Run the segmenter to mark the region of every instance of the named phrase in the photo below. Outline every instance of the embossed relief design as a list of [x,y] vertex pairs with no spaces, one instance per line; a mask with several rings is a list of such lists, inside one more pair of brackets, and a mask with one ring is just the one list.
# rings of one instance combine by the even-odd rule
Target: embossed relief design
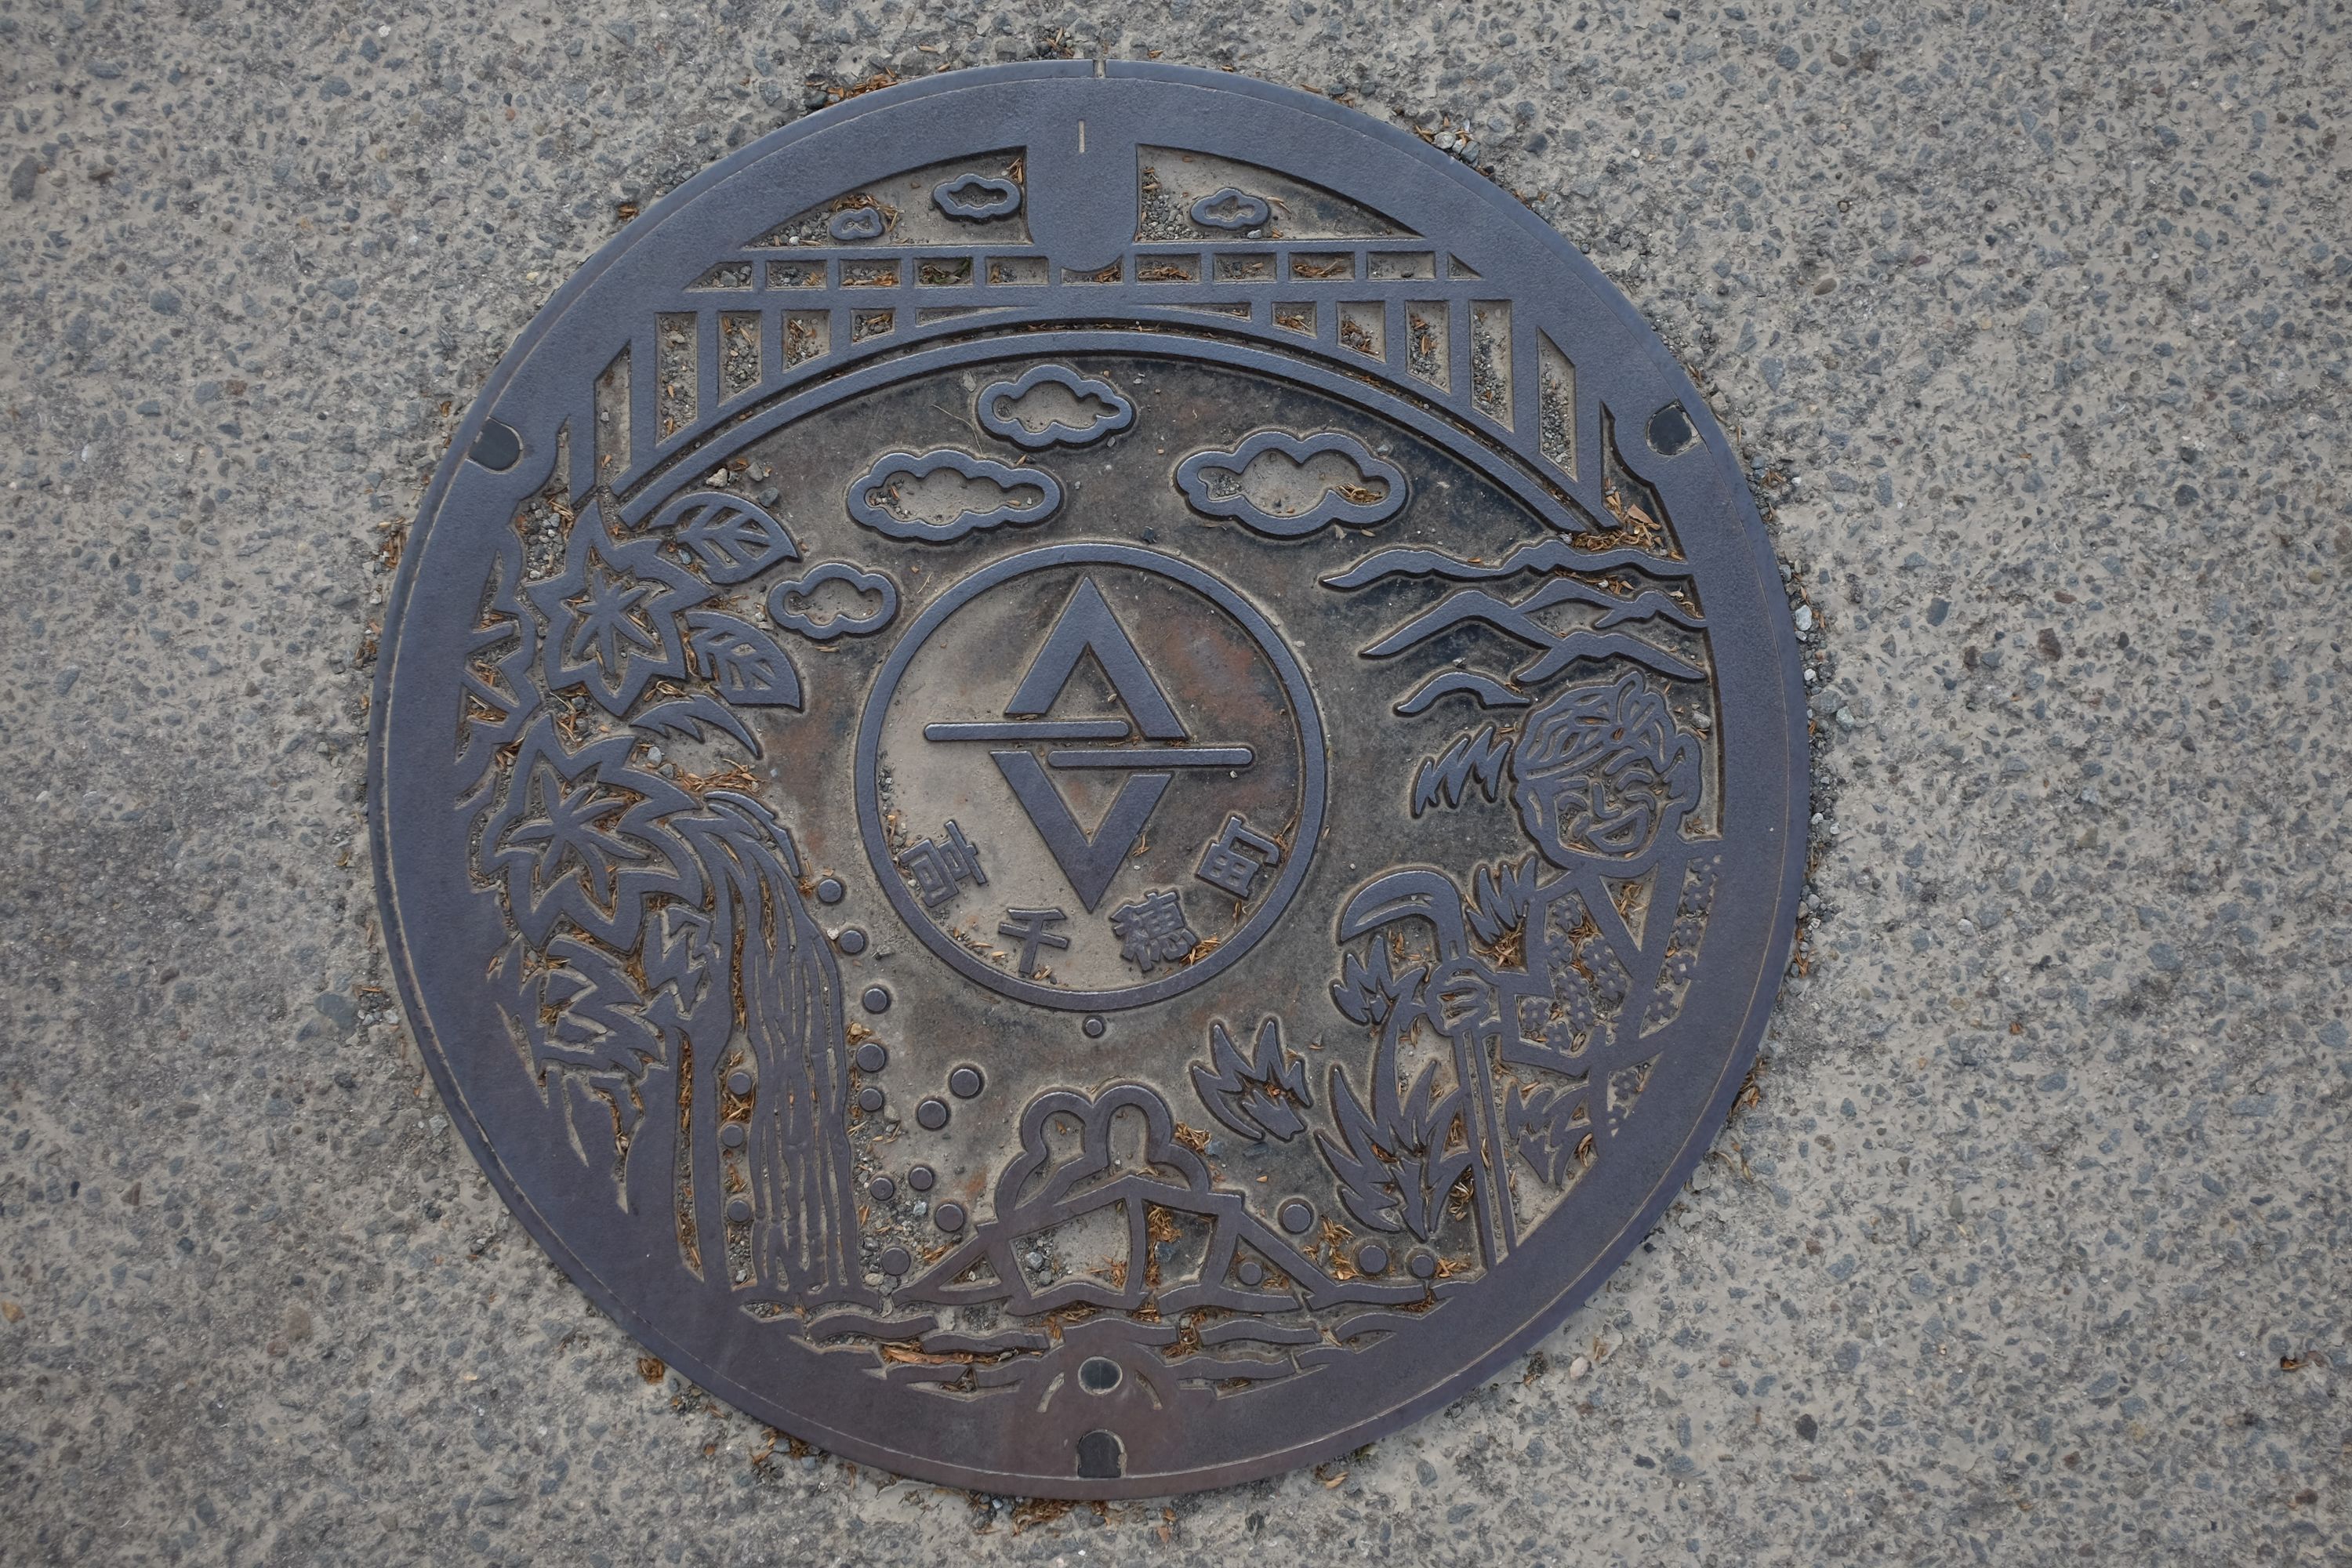
[[[1197,420],[1182,442],[1162,447],[1150,392],[1116,394],[1186,507],[1203,521],[1236,520],[1286,550],[1320,544],[1296,575],[1333,607],[1369,679],[1402,667],[1408,684],[1380,708],[1431,726],[1425,752],[1395,742],[1417,731],[1382,724],[1402,848],[1454,859],[1458,872],[1410,864],[1359,880],[1323,926],[1334,974],[1325,1016],[1213,1013],[1181,1079],[1047,1088],[1024,1105],[1021,1149],[942,1241],[908,1248],[886,1312],[826,1318],[812,1338],[844,1353],[876,1355],[881,1376],[959,1398],[1013,1393],[1048,1407],[1087,1364],[1165,1405],[1244,1395],[1378,1342],[1440,1307],[1520,1246],[1629,1124],[1651,1072],[1671,1069],[1675,1023],[1698,964],[1714,882],[1706,621],[1674,554],[1617,543],[1621,529],[1591,517],[1578,534],[1516,535],[1476,558],[1413,543],[1364,552],[1371,530],[1400,515],[1416,485],[1394,441],[1246,426],[1246,404]],[[1061,868],[1059,904],[1000,887],[1021,837],[1016,821],[957,876],[897,858],[910,887],[971,911],[972,949],[1011,974],[1067,984],[1072,942],[1103,909],[1137,978],[1197,962],[1213,927],[1146,877],[1116,910],[1101,878],[1133,856],[1151,820],[1132,778],[1101,812],[1094,840],[1055,804],[1041,809],[1003,752],[992,758]],[[931,743],[1019,741],[1023,724],[1060,725],[1047,740],[1078,741],[1100,725],[1183,766],[1189,735],[1118,616],[1088,576],[1037,600],[1003,717],[928,725]],[[1244,896],[1295,847],[1230,814],[1202,848],[1194,877]],[[1049,719],[1081,653],[1097,660],[1104,681],[1096,707]],[[1261,453],[1283,465],[1288,504],[1230,503]],[[1010,388],[1077,380],[1061,368],[987,384],[981,419]],[[1275,1180],[1243,1176],[1242,1150],[1296,1153]],[[1444,698],[1513,714],[1448,731]],[[1466,670],[1467,651],[1504,650],[1492,674]],[[1209,473],[1223,476],[1224,505],[1202,505]],[[1483,808],[1486,830],[1465,836],[1455,820]],[[1328,480],[1307,464],[1328,456],[1346,469]],[[1164,1063],[1168,1041],[1153,1038],[1141,1059]],[[1369,1037],[1361,1055],[1344,1047],[1350,1026]],[[1194,1107],[1213,1131],[1184,1134]]]
[[[583,1164],[607,1173],[622,1207],[669,1216],[682,1268],[818,1351],[869,1359],[876,1375],[947,1398],[1060,1399],[1085,1365],[1167,1405],[1244,1396],[1398,1332],[1504,1260],[1601,1163],[1654,1072],[1673,1070],[1676,1019],[1700,963],[1717,866],[1706,622],[1658,507],[1653,551],[1602,516],[1548,526],[1423,443],[1331,404],[1214,371],[1137,361],[1015,363],[907,394],[949,412],[926,456],[845,446],[845,479],[744,494],[778,468],[755,446],[626,530],[601,491],[573,510],[536,500],[485,584],[459,749],[478,763],[479,877],[503,899],[517,933],[496,966],[514,1043]],[[877,678],[833,682],[830,704],[880,715],[853,750],[872,773],[875,878],[908,928],[989,990],[1087,1011],[1075,1037],[1125,1041],[1080,1077],[1024,1078],[1017,1058],[928,1063],[899,1016],[924,1003],[819,918],[843,882],[842,838],[814,863],[761,780],[824,707],[822,661],[869,647]],[[1392,868],[1357,862],[1312,913],[1284,915],[1269,895],[1310,869],[1320,837],[1299,816],[1344,732],[1379,762],[1348,787],[1381,797]],[[1281,956],[1259,979],[1166,1016],[1120,1016],[1276,931]],[[1251,581],[1295,604],[1275,623],[1193,554],[1237,523],[1264,556]],[[1362,690],[1318,699],[1280,673],[1300,625]],[[1321,1006],[1252,1008],[1250,995],[1319,947],[1328,983]],[[965,1102],[1018,1111],[998,1152]],[[864,538],[860,560],[815,561],[817,539]]]
[[[784,526],[756,504],[725,494],[688,496],[633,534],[610,527],[611,498],[593,495],[577,510],[535,500],[495,558],[470,655],[457,748],[476,827],[475,875],[501,900],[515,934],[492,963],[490,980],[515,1048],[583,1165],[608,1177],[618,1208],[670,1221],[682,1269],[712,1284],[797,1302],[869,1300],[856,1258],[857,1226],[847,1119],[851,1062],[832,949],[807,910],[797,847],[740,763],[702,776],[661,768],[664,748],[725,737],[755,760],[761,750],[742,711],[801,709],[803,690],[793,658],[769,632],[717,605],[717,585],[745,581],[801,553]],[[532,579],[523,540],[560,550]]]
[[[1681,1069],[1683,1012],[1706,967],[1725,817],[1709,620],[1668,512],[1564,353],[1445,246],[1318,186],[1241,162],[1138,147],[1134,239],[1111,267],[1067,273],[1033,244],[1028,163],[1017,150],[931,163],[775,222],[688,287],[581,399],[542,490],[520,508],[482,584],[455,728],[476,885],[511,930],[488,972],[517,1061],[584,1175],[675,1251],[677,1273],[779,1338],[924,1399],[1013,1406],[1076,1430],[1114,1397],[1160,1420],[1283,1385],[1406,1334],[1504,1265],[1611,1163],[1652,1084]],[[1189,317],[1116,351],[1032,353],[1020,337],[763,422],[762,409],[851,374],[861,354],[1103,282],[1126,282]],[[1411,395],[1376,406],[1231,354],[1237,342],[1316,355]]]
[[1393,237],[1409,232],[1382,215],[1323,188],[1265,167],[1184,149],[1146,146],[1138,150],[1139,239],[1212,238],[1216,239],[1349,238]]
[[755,242],[762,246],[817,246],[879,241],[900,244],[953,244],[978,239],[992,243],[1025,244],[1024,160],[1016,149],[937,163],[845,193],[770,227]]
[[[1346,952],[1331,994],[1341,1012],[1374,1035],[1369,1093],[1359,1097],[1343,1068],[1334,1066],[1329,1094],[1342,1135],[1321,1143],[1351,1214],[1372,1229],[1435,1239],[1449,1215],[1470,1210],[1482,1263],[1498,1263],[1555,1201],[1517,1183],[1513,1160],[1554,1194],[1566,1192],[1601,1157],[1673,1042],[1673,1026],[1698,963],[1718,859],[1685,828],[1701,802],[1703,759],[1696,735],[1679,727],[1667,700],[1638,668],[1608,679],[1566,685],[1531,710],[1511,735],[1489,722],[1419,762],[1412,789],[1414,816],[1507,798],[1528,847],[1461,878],[1406,868],[1375,878],[1349,900],[1339,928],[1343,943],[1364,937],[1362,950]],[[1445,1049],[1412,1053],[1422,1025]]]

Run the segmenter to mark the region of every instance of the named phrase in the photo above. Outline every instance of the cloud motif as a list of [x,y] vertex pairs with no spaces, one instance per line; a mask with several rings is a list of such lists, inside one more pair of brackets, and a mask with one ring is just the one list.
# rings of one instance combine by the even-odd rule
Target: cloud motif
[[851,519],[892,539],[935,543],[950,542],[974,531],[1003,526],[1032,526],[1044,521],[1058,509],[1063,494],[1059,481],[1045,470],[1018,468],[943,447],[919,456],[902,451],[886,453],[851,485],[845,500]]
[[828,233],[835,240],[845,242],[866,240],[880,237],[887,226],[885,216],[878,208],[868,205],[843,209],[835,213],[828,221]]
[[1022,203],[1022,188],[1013,180],[968,173],[936,186],[932,196],[940,210],[952,219],[975,223],[1008,217],[1019,210]]
[[1129,428],[1135,422],[1135,405],[1107,380],[1084,376],[1062,365],[1045,364],[1033,367],[1015,379],[990,383],[977,395],[976,414],[981,426],[990,433],[1034,451],[1055,445],[1079,446]]
[[1195,201],[1189,211],[1192,223],[1203,227],[1237,232],[1264,226],[1271,217],[1271,206],[1265,199],[1228,185]]
[[1305,437],[1272,429],[1257,431],[1232,450],[1209,449],[1191,454],[1177,468],[1176,481],[1190,505],[1206,516],[1236,520],[1255,532],[1277,539],[1301,539],[1329,524],[1368,528],[1396,515],[1408,497],[1404,470],[1374,454],[1353,436],[1333,430]]
[[[772,585],[766,599],[766,612],[772,623],[824,644],[843,637],[866,637],[885,629],[898,613],[898,596],[894,582],[886,574],[864,570],[848,562],[828,562],[818,564],[800,577]],[[875,607],[856,614],[822,614],[814,600],[819,589],[829,584],[842,584],[863,599],[875,599]]]

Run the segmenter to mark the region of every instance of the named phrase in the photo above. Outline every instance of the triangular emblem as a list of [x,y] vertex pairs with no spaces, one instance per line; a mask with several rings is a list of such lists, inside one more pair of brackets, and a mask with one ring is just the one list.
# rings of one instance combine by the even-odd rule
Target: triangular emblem
[[1025,750],[999,750],[989,753],[1088,913],[1097,910],[1125,858],[1139,837],[1174,775],[1168,773],[1141,773],[1129,776],[1092,836],[1085,832],[1034,754]]
[[[946,721],[925,725],[924,735],[930,742],[1010,742],[1054,746],[1043,758],[1028,749],[992,750],[992,759],[1087,913],[1098,907],[1175,776],[1182,769],[1243,770],[1255,763],[1253,748],[1244,745],[1184,746],[1188,731],[1094,579],[1081,578],[1003,710],[1003,721]],[[1092,834],[1082,828],[1049,772],[1124,772],[1129,775]],[[1055,719],[1049,716],[1087,656],[1092,655],[1126,718]]]
[[1006,718],[1045,718],[1087,652],[1091,652],[1140,734],[1157,741],[1182,741],[1187,735],[1165,696],[1091,576],[1081,580],[1004,710]]
[[[1045,719],[1089,652],[1139,734],[1156,741],[1181,741],[1188,738],[1170,702],[1092,578],[1082,578],[1003,711],[1008,719]],[[990,754],[1087,912],[1097,910],[1129,850],[1139,838],[1174,775],[1166,772],[1138,773],[1128,778],[1092,835],[1084,830],[1035,754],[1026,750],[1000,750]]]

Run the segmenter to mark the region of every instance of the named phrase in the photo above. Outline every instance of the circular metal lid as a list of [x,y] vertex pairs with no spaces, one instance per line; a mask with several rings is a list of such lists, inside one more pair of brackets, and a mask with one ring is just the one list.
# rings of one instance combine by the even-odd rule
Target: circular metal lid
[[419,511],[383,639],[370,782],[383,910],[410,1018],[457,1121],[514,1211],[586,1291],[670,1363],[744,1410],[843,1455],[938,1481],[1066,1498],[1156,1494],[1242,1479],[1336,1456],[1439,1405],[1555,1324],[1635,1245],[1711,1140],[1750,1062],[1787,952],[1804,841],[1806,750],[1795,646],[1775,567],[1729,444],[1658,341],[1587,263],[1512,199],[1417,139],[1316,98],[1214,72],[1057,62],[948,75],[845,102],[728,158],[636,221],[562,289],[495,371]]

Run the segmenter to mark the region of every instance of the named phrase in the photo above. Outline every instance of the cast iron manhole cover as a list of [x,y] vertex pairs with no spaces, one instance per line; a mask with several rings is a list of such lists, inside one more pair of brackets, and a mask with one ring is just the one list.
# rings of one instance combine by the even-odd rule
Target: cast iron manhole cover
[[383,642],[372,788],[383,910],[410,1017],[462,1131],[516,1213],[587,1292],[671,1364],[740,1408],[842,1455],[944,1483],[1073,1498],[1169,1493],[1328,1459],[1438,1406],[1558,1322],[1642,1237],[1718,1129],[1754,1051],[1787,951],[1803,844],[1805,751],[1794,644],[1773,563],[1727,442],[1654,336],[1591,268],[1517,203],[1418,140],[1312,97],[1210,72],[1074,61],[954,74],[844,103],[727,159],[651,211],[564,287],[492,375],[417,517]]

